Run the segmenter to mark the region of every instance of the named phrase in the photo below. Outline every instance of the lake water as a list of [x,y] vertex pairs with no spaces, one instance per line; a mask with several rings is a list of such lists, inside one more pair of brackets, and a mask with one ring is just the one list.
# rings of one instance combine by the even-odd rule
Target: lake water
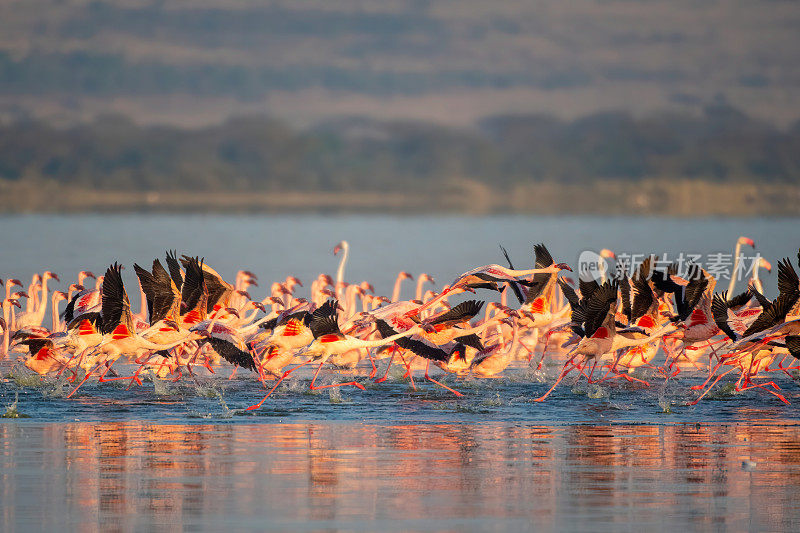
[[[10,405],[26,418],[0,419],[0,531],[115,529],[266,530],[432,531],[557,529],[582,531],[697,530],[800,530],[800,388],[790,376],[773,375],[791,406],[759,390],[735,393],[725,381],[697,406],[686,405],[697,395],[689,387],[702,381],[703,375],[682,374],[666,383],[645,374],[654,385],[565,383],[542,405],[532,401],[551,385],[556,368],[540,372],[518,367],[496,380],[444,378],[463,398],[417,379],[417,391],[397,373],[383,384],[308,393],[308,374],[281,387],[258,411],[243,411],[266,392],[251,375],[200,377],[174,384],[148,382],[127,391],[123,384],[87,384],[70,400],[66,383],[29,377],[7,362],[0,364],[0,414]],[[294,274],[307,283],[322,271],[334,274],[339,260],[330,253],[338,240],[347,239],[351,247],[346,280],[374,282],[378,293],[388,294],[398,270],[432,273],[440,286],[470,267],[503,261],[497,244],[504,243],[519,267],[530,267],[532,243],[545,241],[556,259],[574,265],[581,251],[607,248],[626,253],[730,253],[739,234],[755,239],[758,251],[771,261],[796,254],[800,239],[797,219],[675,219],[520,217],[244,216],[36,216],[0,217],[0,277],[28,280],[33,272],[50,269],[62,276],[61,289],[84,268],[100,273],[112,262],[148,264],[168,248],[203,257],[226,278],[244,267],[258,274],[261,285],[252,295],[263,297],[270,283]],[[763,274],[767,293],[774,294],[775,274]],[[322,376],[328,382],[346,377],[331,371]],[[124,278],[134,287],[131,267]]]

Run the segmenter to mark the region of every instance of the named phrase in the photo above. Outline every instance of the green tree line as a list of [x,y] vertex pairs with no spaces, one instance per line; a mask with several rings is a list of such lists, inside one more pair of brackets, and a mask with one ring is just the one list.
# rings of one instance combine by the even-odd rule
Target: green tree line
[[562,121],[547,115],[496,116],[485,119],[474,130],[457,130],[418,122],[379,122],[363,119],[341,119],[300,131],[266,117],[235,118],[214,126],[191,130],[162,126],[141,126],[122,116],[101,116],[92,122],[61,128],[40,121],[28,120],[0,125],[0,179],[15,182],[46,180],[65,185],[112,190],[198,190],[403,191],[411,188],[426,190],[464,179],[497,186],[544,181],[577,184],[606,179],[630,180],[685,177],[718,182],[759,181],[800,185],[800,123],[783,130],[753,119],[723,103],[707,107],[702,117],[668,114],[639,118],[623,113],[598,113],[573,121]]

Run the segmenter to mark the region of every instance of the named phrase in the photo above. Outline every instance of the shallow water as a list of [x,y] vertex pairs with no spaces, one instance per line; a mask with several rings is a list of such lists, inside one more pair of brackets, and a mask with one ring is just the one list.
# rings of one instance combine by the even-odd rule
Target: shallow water
[[[266,390],[246,371],[230,382],[226,375],[187,377],[178,383],[152,382],[126,390],[125,383],[87,383],[69,400],[70,384],[37,378],[8,362],[0,364],[0,412],[29,418],[0,419],[0,531],[110,528],[124,530],[174,529],[177,523],[190,530],[506,530],[547,529],[593,531],[688,530],[800,530],[800,386],[788,375],[772,374],[791,406],[760,389],[737,393],[725,379],[697,406],[688,406],[704,376],[687,372],[665,382],[648,372],[638,375],[653,385],[614,383],[592,386],[567,380],[542,404],[532,401],[548,389],[559,369],[550,367],[545,374],[518,367],[499,379],[481,380],[436,376],[465,395],[461,399],[416,375],[416,390],[396,372],[385,384],[371,384],[362,368],[355,377],[367,390],[347,388],[308,392],[309,372],[283,384],[259,411],[244,411],[263,396]],[[61,289],[84,268],[100,273],[113,261],[147,264],[170,248],[202,257],[229,279],[240,267],[255,271],[262,285],[252,295],[263,297],[271,283],[292,274],[307,282],[321,272],[334,273],[339,260],[330,251],[343,237],[352,244],[346,280],[374,282],[378,293],[388,294],[398,270],[434,274],[439,286],[473,266],[502,261],[497,245],[504,243],[520,266],[529,266],[531,243],[545,241],[556,259],[574,264],[581,251],[606,247],[628,253],[731,252],[738,235],[751,237],[768,260],[794,255],[800,240],[796,220],[583,218],[549,217],[445,217],[317,216],[309,217],[155,216],[0,216],[7,231],[0,234],[0,276],[28,280],[33,272],[51,269],[62,276]],[[323,372],[320,383],[349,380],[352,374]],[[775,276],[763,273],[767,292],[774,292]],[[129,288],[135,283],[130,267],[124,274]]]
[[584,425],[560,426],[502,423],[397,424],[300,422],[277,424],[156,424],[136,422],[61,424],[31,422],[0,425],[0,522],[4,531],[112,528],[123,530],[150,530],[181,525],[187,530],[237,530],[454,531],[551,529],[580,531],[703,530],[797,530],[800,495],[800,428],[794,425],[754,422],[732,425]]

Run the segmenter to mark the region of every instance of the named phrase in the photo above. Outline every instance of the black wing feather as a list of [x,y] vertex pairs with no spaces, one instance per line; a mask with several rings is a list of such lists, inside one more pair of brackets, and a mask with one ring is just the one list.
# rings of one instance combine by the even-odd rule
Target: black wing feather
[[[445,362],[449,360],[450,354],[440,348],[429,345],[421,341],[406,337],[402,337],[393,341],[400,347],[426,359],[431,360]],[[383,338],[389,337],[398,333],[385,322],[379,318],[376,322],[377,329]]]
[[714,294],[711,307],[713,318],[717,326],[723,332],[734,341],[737,341],[737,336],[728,323],[728,313],[729,303],[727,300],[727,291],[720,294]]
[[209,337],[207,340],[215,351],[224,359],[230,363],[256,372],[256,364],[251,354],[240,349],[231,343],[225,340],[213,337]]
[[166,251],[166,261],[170,276],[179,292],[182,290],[182,286],[184,282],[184,277],[179,263],[177,259],[177,254],[176,250]]
[[[512,282],[507,283],[511,288],[514,293],[520,304],[524,303],[525,299],[519,284]],[[499,245],[507,262],[509,266],[512,270],[515,269],[511,261],[508,253],[506,249],[501,245]]]
[[459,304],[442,314],[427,321],[430,325],[447,324],[454,324],[470,320],[478,314],[484,305],[484,302],[475,300],[469,300]]

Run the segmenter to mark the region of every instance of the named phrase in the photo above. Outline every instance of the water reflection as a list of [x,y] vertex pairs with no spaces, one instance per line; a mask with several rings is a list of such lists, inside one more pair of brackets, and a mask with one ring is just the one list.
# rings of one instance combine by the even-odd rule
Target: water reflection
[[377,425],[306,423],[263,425],[165,425],[134,423],[74,424],[0,424],[0,525],[2,530],[86,528],[152,529],[177,524],[199,529],[372,529],[421,530],[543,526],[560,529],[617,530],[624,524],[656,528],[797,530],[800,501],[800,427],[772,423],[723,426],[629,426],[583,425],[560,427],[500,424],[462,425],[458,424],[382,426]]

